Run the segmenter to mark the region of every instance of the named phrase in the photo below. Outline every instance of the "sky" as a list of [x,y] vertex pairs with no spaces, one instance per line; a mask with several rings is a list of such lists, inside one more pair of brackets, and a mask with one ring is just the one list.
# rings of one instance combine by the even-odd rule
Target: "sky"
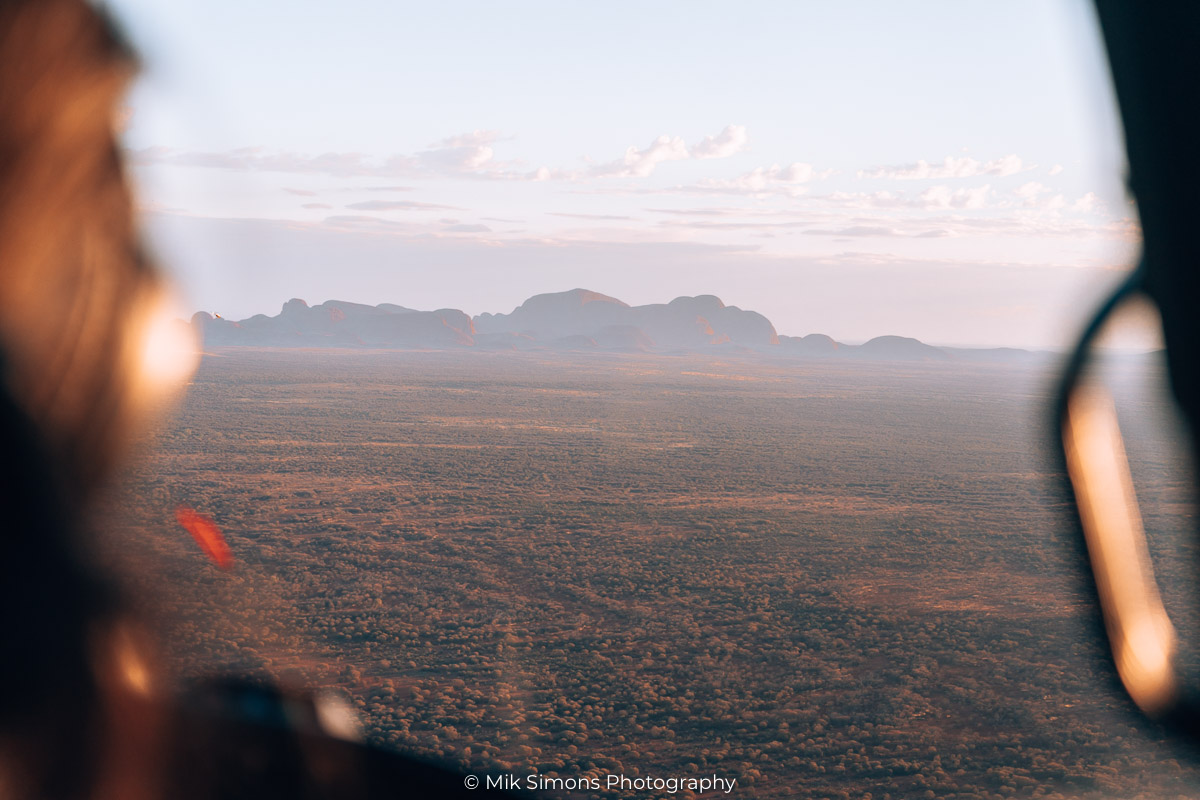
[[275,2],[117,0],[109,4],[143,56],[144,72],[129,94],[124,136],[148,239],[180,289],[184,306],[235,319],[277,311],[291,297],[506,313],[532,294],[583,287],[639,304],[704,293],[767,315],[783,334],[826,333],[848,343],[892,333],[939,344],[1063,347],[1093,303],[1132,261],[1141,234],[1124,190],[1120,135],[1095,21],[1084,0],[848,2],[436,2]]

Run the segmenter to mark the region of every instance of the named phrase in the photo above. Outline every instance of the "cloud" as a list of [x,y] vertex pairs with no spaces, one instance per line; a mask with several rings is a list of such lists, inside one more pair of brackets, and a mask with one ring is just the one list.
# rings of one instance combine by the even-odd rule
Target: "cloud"
[[294,195],[311,197],[317,195],[316,192],[309,190],[283,187],[283,191]]
[[301,225],[315,229],[323,229],[333,231],[350,231],[373,235],[391,235],[411,240],[425,239],[450,238],[449,234],[480,233],[490,233],[493,229],[484,224],[462,222],[457,219],[445,218],[434,222],[415,221],[391,219],[368,215],[334,215],[326,217],[318,223],[305,223],[293,222],[288,224]]
[[1057,212],[1066,207],[1066,202],[1065,197],[1061,194],[1056,194],[1048,199],[1043,205],[1044,209],[1051,212]]
[[[289,152],[274,152],[261,147],[240,148],[224,152],[181,152],[162,147],[151,147],[131,152],[132,162],[142,165],[154,164],[222,169],[238,171],[260,171],[305,174],[326,174],[341,177],[427,177],[431,175],[453,176],[516,177],[505,163],[495,162],[493,144],[501,138],[498,132],[478,130],[443,139],[414,155],[396,154],[381,158],[354,152],[311,155]],[[410,191],[410,186],[371,187],[375,191]],[[284,189],[295,194],[304,194],[306,190]]]
[[[740,125],[727,125],[717,136],[706,136],[690,149],[681,137],[664,134],[658,137],[643,149],[633,146],[628,147],[623,158],[594,167],[590,174],[595,177],[649,177],[659,163],[689,159],[704,160],[730,157],[744,150],[748,140],[746,128]],[[573,173],[557,173],[543,167],[530,175],[531,179],[544,180],[556,177],[579,177]]]
[[928,239],[933,238],[945,238],[955,235],[946,229],[932,229],[914,233],[908,232],[889,226],[865,225],[854,225],[840,229],[811,229],[803,232],[808,235],[823,235],[839,237],[899,237]]
[[345,207],[355,210],[364,211],[411,210],[463,210],[453,206],[412,201],[395,201],[371,200],[349,204]]
[[895,193],[884,190],[868,193],[834,192],[820,199],[839,206],[852,208],[873,209],[886,209],[912,207],[916,205],[914,201],[907,198],[903,192]]
[[858,171],[857,178],[865,178],[903,180],[917,180],[963,178],[986,176],[1006,177],[1033,168],[1034,165],[1025,165],[1022,159],[1013,153],[987,162],[981,162],[973,158],[965,156],[960,157],[948,156],[939,164],[934,164],[921,160],[911,164],[895,166],[884,166]]
[[1073,212],[1082,214],[1101,213],[1105,210],[1102,202],[1094,192],[1087,192],[1070,205],[1061,193],[1055,194],[1052,189],[1038,182],[1031,181],[1015,189],[1013,193],[1022,199],[1022,206],[1029,208],[1035,208],[1042,211],[1057,212],[1065,209]]
[[1091,213],[1103,210],[1103,204],[1094,192],[1087,192],[1072,204],[1071,210],[1082,213]]
[[954,190],[944,185],[933,186],[921,192],[919,197],[923,208],[928,209],[981,209],[985,207],[991,190],[990,183],[982,186],[969,189],[960,189]]
[[480,224],[471,224],[461,223],[447,226],[443,229],[449,232],[468,233],[485,233],[493,231],[490,227]]
[[477,130],[470,133],[449,137],[438,142],[429,149],[418,153],[417,158],[422,166],[436,173],[452,173],[475,172],[490,166],[494,155],[493,144],[501,137],[497,131]]
[[721,221],[709,219],[685,219],[681,220],[672,219],[659,221],[658,226],[666,228],[684,228],[702,230],[767,230],[789,229],[803,227],[810,223],[799,221],[777,222],[743,222]]
[[704,179],[689,187],[680,187],[674,190],[702,194],[749,194],[780,193],[796,196],[807,191],[805,184],[815,179],[823,179],[831,175],[832,171],[817,172],[811,164],[797,162],[786,166],[775,164],[769,167],[760,167],[731,179]]
[[893,237],[906,235],[895,229],[883,226],[857,225],[838,230],[828,230],[814,229],[803,231],[808,235],[824,235],[844,237]]
[[[1123,242],[1138,241],[1139,229],[1134,219],[1086,219],[1061,213],[1065,211],[1086,212],[1092,201],[1085,196],[1069,205],[1060,194],[1042,197],[1037,208],[1027,209],[997,198],[993,190],[984,195],[980,189],[940,192],[934,197],[909,196],[903,193],[841,194],[807,198],[827,208],[815,212],[827,217],[827,222],[811,232],[815,234],[868,236],[876,226],[894,230],[898,236],[915,239],[958,238],[1015,241],[1032,237],[1080,238],[1102,238]],[[871,212],[847,218],[836,210],[837,206]],[[971,208],[969,204],[984,202],[983,207]]]
[[310,209],[330,209],[334,208],[330,205],[325,203],[314,202],[312,203],[308,203],[302,204],[301,208]]
[[364,187],[367,191],[386,192],[407,192],[414,191],[414,187],[406,186],[376,186],[372,187]]
[[1013,190],[1013,194],[1020,198],[1024,206],[1033,207],[1038,205],[1040,196],[1048,193],[1053,190],[1037,181],[1030,181]]
[[388,220],[368,215],[333,215],[323,218],[324,225],[334,229],[368,229],[392,231],[401,231],[411,229],[411,226],[392,220]]
[[958,189],[945,185],[938,185],[927,188],[914,197],[904,192],[892,192],[883,190],[867,193],[834,192],[828,195],[813,199],[848,208],[869,209],[895,209],[940,210],[957,209],[976,210],[986,208],[992,191],[989,183],[979,187]]
[[689,151],[682,138],[664,134],[655,139],[647,148],[639,149],[635,146],[628,147],[623,159],[595,167],[592,171],[593,175],[599,177],[648,177],[658,164],[665,161],[683,160],[689,158]]
[[737,215],[744,213],[743,209],[721,208],[702,208],[680,209],[661,209],[649,208],[645,210],[655,213],[690,216],[712,216],[710,217]]
[[143,165],[157,164],[162,165],[222,169],[234,171],[250,171],[307,174],[326,174],[341,177],[371,176],[378,177],[410,175],[416,167],[414,159],[403,156],[394,156],[381,160],[368,157],[360,153],[327,153],[313,156],[288,152],[272,152],[260,147],[240,148],[220,153],[204,152],[180,152],[161,147],[150,147],[131,152],[132,163]]
[[1029,181],[1008,192],[999,195],[990,184],[967,188],[956,188],[944,183],[929,187],[915,194],[882,190],[868,193],[835,192],[825,196],[811,197],[812,201],[842,208],[905,211],[1008,211],[1009,216],[1005,218],[994,216],[960,218],[957,223],[977,226],[1011,224],[1012,230],[1034,235],[1044,233],[1071,233],[1083,230],[1058,223],[1051,225],[1048,220],[1064,211],[1084,214],[1104,212],[1104,206],[1096,195],[1090,192],[1071,203],[1060,193],[1037,181]]
[[[503,176],[509,179],[537,182],[543,182],[552,180],[561,181],[579,181],[587,178],[590,173],[579,170],[562,169],[540,166],[535,170],[522,173],[513,172]],[[598,168],[594,168],[591,174],[595,174]]]
[[[715,136],[706,136],[690,149],[680,136],[661,135],[644,148],[629,146],[622,158],[587,170],[557,168],[542,166],[532,170],[518,161],[497,161],[495,147],[503,138],[499,131],[477,130],[445,138],[414,154],[396,154],[380,157],[354,152],[313,155],[255,147],[240,148],[223,152],[190,152],[155,146],[129,152],[131,162],[137,165],[162,165],[229,170],[331,175],[341,177],[424,178],[433,176],[522,181],[576,181],[592,177],[648,177],[659,163],[676,160],[725,158],[742,151],[748,140],[746,127],[730,124]],[[367,187],[370,191],[411,191],[412,187],[400,186]],[[309,190],[284,188],[291,193],[311,197]]]
[[595,214],[581,213],[548,212],[548,215],[568,218],[592,220],[628,221],[634,219],[630,216],[618,215]]
[[729,125],[716,136],[706,136],[703,140],[693,147],[691,153],[693,158],[702,159],[726,158],[744,150],[748,140],[746,127],[738,125]]
[[1050,176],[1054,176],[1059,174],[1063,171],[1064,167],[1060,164],[1055,164],[1048,170],[1047,174]]
[[[1072,333],[1065,312],[1102,292],[1114,274],[1069,258],[1041,257],[1019,264],[999,246],[972,258],[957,250],[937,255],[934,245],[922,254],[882,256],[877,253],[784,255],[760,247],[750,232],[737,239],[738,246],[714,246],[690,240],[613,242],[532,236],[501,241],[495,234],[430,233],[428,227],[337,225],[285,220],[244,220],[156,214],[146,220],[158,252],[170,253],[197,306],[226,310],[231,318],[244,318],[264,310],[275,313],[287,297],[338,298],[374,304],[386,300],[417,308],[459,307],[469,311],[508,311],[536,292],[573,286],[601,275],[604,285],[593,288],[634,303],[655,302],[674,295],[710,292],[766,314],[782,333],[822,331],[839,338],[865,339],[877,334],[898,333],[936,341],[962,341],[965,334],[993,344],[1062,344]],[[1026,316],[1006,316],[980,327],[994,311],[1028,302],[1042,303],[1044,322],[1062,327],[1061,338],[1031,330]],[[944,215],[946,221],[924,222],[916,230],[942,229],[958,232],[949,224],[964,215]],[[886,238],[875,245],[918,241]],[[866,248],[874,240],[856,239]]]

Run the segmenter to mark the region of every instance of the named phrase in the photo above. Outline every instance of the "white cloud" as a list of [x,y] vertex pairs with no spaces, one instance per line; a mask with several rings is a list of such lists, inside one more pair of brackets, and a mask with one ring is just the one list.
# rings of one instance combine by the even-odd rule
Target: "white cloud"
[[835,205],[852,208],[894,208],[911,207],[913,202],[905,198],[903,193],[894,193],[884,190],[868,193],[856,193],[836,191],[823,198]]
[[839,229],[810,229],[803,232],[808,235],[820,235],[840,237],[891,237],[902,236],[906,235],[891,226],[871,225],[854,225]]
[[1026,166],[1020,157],[1014,154],[1010,154],[985,163],[980,174],[1001,177],[1017,174],[1031,168],[1035,165]]
[[1050,212],[1054,214],[1064,210],[1084,214],[1099,213],[1105,210],[1102,202],[1094,192],[1087,192],[1070,204],[1061,193],[1054,193],[1053,189],[1035,181],[1031,181],[1022,185],[1012,192],[1022,200],[1022,206],[1035,209],[1039,212]]
[[626,215],[598,214],[586,213],[547,212],[549,216],[595,221],[629,221],[634,219],[633,217]]
[[622,160],[611,162],[594,169],[593,174],[600,177],[646,177],[650,175],[658,163],[685,159],[689,157],[688,149],[682,138],[664,134],[658,137],[646,149],[639,149],[635,146],[628,147]]
[[1093,192],[1087,192],[1072,204],[1071,210],[1081,213],[1091,213],[1103,210],[1103,205],[1098,196]]
[[418,159],[422,165],[436,172],[473,172],[488,167],[494,156],[493,143],[500,138],[498,132],[481,130],[448,138],[436,143],[429,149],[418,154]]
[[1055,164],[1048,170],[1047,174],[1050,176],[1054,176],[1059,174],[1063,171],[1064,167],[1060,164]]
[[1022,200],[1023,205],[1030,207],[1038,206],[1040,195],[1047,194],[1053,190],[1037,181],[1030,181],[1013,190],[1013,193]]
[[919,196],[921,207],[928,209],[981,209],[985,207],[991,190],[990,183],[976,188],[954,190],[945,185],[933,186],[923,191]]
[[289,152],[271,152],[259,147],[246,147],[219,153],[193,152],[177,152],[164,148],[151,148],[133,153],[135,163],[152,163],[243,171],[319,174],[339,176],[390,176],[409,173],[414,167],[413,159],[402,156],[394,156],[384,160],[373,159],[360,153],[326,153],[314,156]]
[[769,222],[747,221],[723,221],[718,219],[688,218],[662,220],[658,222],[659,226],[665,228],[687,228],[699,230],[718,231],[751,230],[781,230],[801,228],[809,223],[801,221]]
[[[688,147],[681,137],[664,134],[658,137],[643,150],[633,146],[628,147],[622,159],[597,166],[591,170],[591,175],[598,177],[646,177],[652,174],[657,165],[662,162],[692,159],[704,160],[730,157],[744,150],[748,140],[746,127],[738,125],[727,125],[717,136],[706,136],[692,148]],[[544,180],[554,177],[574,178],[579,176],[571,173],[558,173],[542,168],[530,176],[533,180]]]
[[504,177],[536,182],[543,182],[551,180],[576,181],[584,179],[586,174],[577,170],[567,170],[540,166],[535,170],[521,174],[510,173],[503,176]]
[[[592,177],[648,177],[661,162],[691,159],[704,160],[730,157],[744,150],[748,141],[746,127],[729,124],[715,136],[706,136],[690,149],[681,137],[663,134],[644,148],[630,145],[622,158],[587,170],[565,169],[542,166],[532,170],[516,161],[496,161],[495,144],[503,138],[498,131],[478,130],[445,138],[414,154],[397,154],[383,158],[357,153],[326,153],[318,155],[272,151],[259,147],[240,148],[223,152],[184,152],[162,147],[150,147],[130,153],[133,163],[141,165],[164,165],[222,169],[234,171],[332,175],[343,177],[417,178],[435,176],[530,181],[576,181]],[[307,190],[285,188],[289,192],[303,196]]]
[[159,147],[153,147],[131,153],[133,162],[140,165],[155,164],[252,172],[272,172],[306,174],[323,174],[341,177],[363,176],[390,177],[412,174],[416,167],[415,159],[403,156],[395,156],[382,160],[370,158],[360,153],[327,153],[315,156],[288,152],[270,152],[262,148],[241,148],[220,153],[208,152],[181,152]]
[[447,225],[443,230],[453,233],[488,233],[493,232],[491,228],[482,224],[476,224],[459,223]]
[[912,180],[966,178],[986,175],[1000,177],[1005,177],[1033,168],[1026,165],[1020,157],[1013,153],[987,162],[982,162],[967,156],[948,156],[940,163],[932,163],[922,160],[912,164],[893,166],[884,166],[858,171],[857,177],[879,179]]
[[738,125],[729,125],[716,136],[707,136],[700,142],[692,148],[692,156],[697,159],[726,158],[744,150],[748,140],[746,127]]
[[938,185],[927,188],[914,197],[902,192],[879,191],[867,193],[834,192],[814,200],[823,200],[840,207],[864,209],[898,209],[943,210],[955,209],[978,210],[987,207],[992,190],[989,184],[973,188],[955,189],[946,185]]
[[[290,152],[275,152],[259,147],[240,148],[223,152],[182,152],[160,147],[145,148],[131,154],[134,163],[225,169],[236,171],[273,172],[304,174],[323,174],[344,177],[420,177],[432,175],[513,178],[506,165],[495,162],[493,144],[501,137],[496,131],[476,131],[443,139],[415,155],[397,154],[383,158],[356,153],[328,153],[313,155]],[[284,189],[294,194],[304,194],[304,190]]]
[[805,193],[808,189],[803,185],[815,179],[822,179],[830,175],[830,171],[817,172],[811,164],[797,162],[786,166],[775,164],[769,167],[760,167],[731,179],[703,179],[693,186],[681,190],[694,193],[735,194],[759,194],[771,192],[788,194],[794,196]]
[[412,210],[459,210],[454,206],[412,201],[398,201],[370,200],[348,204],[346,207],[354,210],[365,211]]

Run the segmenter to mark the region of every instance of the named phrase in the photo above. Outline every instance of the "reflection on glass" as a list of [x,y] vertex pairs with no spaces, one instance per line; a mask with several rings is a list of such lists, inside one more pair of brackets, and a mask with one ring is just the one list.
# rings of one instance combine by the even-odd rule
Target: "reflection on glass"
[[1138,507],[1112,400],[1098,386],[1089,386],[1073,392],[1063,433],[1070,477],[1075,491],[1112,649],[1122,681],[1137,705],[1152,716],[1167,710],[1176,699],[1178,688],[1174,671],[1176,635],[1164,609],[1154,577]]

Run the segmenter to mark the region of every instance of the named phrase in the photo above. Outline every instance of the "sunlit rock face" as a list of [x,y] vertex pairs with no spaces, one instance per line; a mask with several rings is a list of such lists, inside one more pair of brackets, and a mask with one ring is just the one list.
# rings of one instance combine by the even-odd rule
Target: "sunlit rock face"
[[687,345],[696,343],[701,338],[704,344],[718,344],[730,342],[749,346],[779,344],[779,337],[769,319],[756,312],[744,311],[736,306],[727,306],[715,295],[698,295],[694,297],[678,297],[665,305],[638,306],[633,309],[638,325],[661,344]]
[[696,348],[729,342],[750,346],[779,344],[773,324],[762,315],[726,305],[716,296],[679,297],[666,304],[652,304],[632,307],[618,299],[584,289],[577,289],[566,292],[536,295],[508,314],[483,314],[475,319],[476,329],[482,333],[522,332],[548,341],[577,336],[613,340],[613,331],[620,329],[625,332],[615,337],[620,348],[636,347]]
[[482,333],[527,333],[540,339],[549,340],[577,335],[590,336],[606,326],[628,324],[630,307],[622,301],[599,293],[581,289],[565,292],[540,294],[530,298],[509,314],[483,314],[475,319],[476,329]]
[[797,337],[782,335],[778,337],[781,350],[787,354],[804,357],[827,358],[844,355],[844,346],[825,334],[810,334],[803,337]]
[[635,325],[612,325],[601,329],[596,336],[596,340],[600,348],[623,351],[647,351],[655,347],[656,343],[645,331]]
[[941,361],[950,359],[949,354],[939,348],[928,345],[912,338],[896,336],[881,336],[872,339],[856,348],[853,353],[861,358],[870,358],[879,360],[926,361]]
[[256,346],[430,348],[470,346],[474,344],[474,328],[471,318],[455,308],[428,312],[416,311],[391,304],[375,306],[335,300],[311,307],[303,300],[294,299],[286,302],[278,316],[259,315],[237,322],[225,320],[203,312],[193,315],[192,324],[200,330],[206,344],[211,346],[232,345]]
[[760,313],[727,305],[715,295],[679,296],[667,303],[632,306],[612,296],[582,289],[532,296],[508,313],[483,313],[473,318],[459,309],[445,308],[426,312],[387,302],[374,306],[335,299],[313,306],[298,297],[286,302],[277,316],[258,315],[239,321],[225,320],[215,313],[197,312],[189,323],[207,346],[330,347],[437,350],[467,348],[494,351],[525,351],[761,354],[806,359],[826,358],[908,362],[934,362],[950,360],[1015,362],[1038,356],[1023,350],[979,350],[935,347],[911,338],[886,334],[857,345],[847,345],[817,332],[802,337],[779,335],[770,320]]

